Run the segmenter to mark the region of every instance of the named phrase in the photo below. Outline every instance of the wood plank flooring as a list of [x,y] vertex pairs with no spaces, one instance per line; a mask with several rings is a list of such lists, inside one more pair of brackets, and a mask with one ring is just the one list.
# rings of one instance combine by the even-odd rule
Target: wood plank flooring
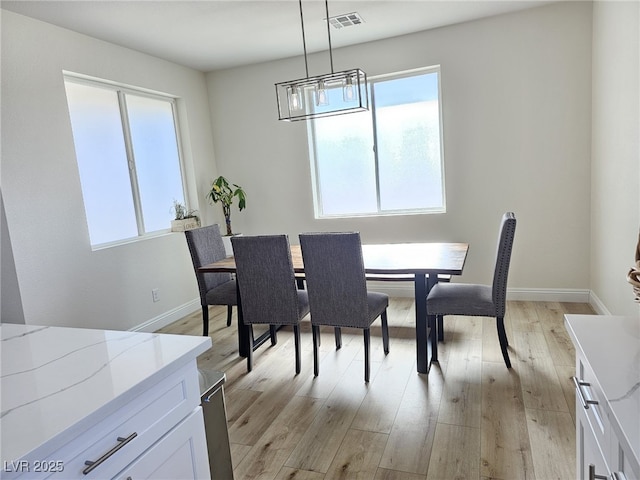
[[[439,349],[440,364],[435,364],[428,375],[417,374],[415,363],[414,303],[412,298],[392,298],[389,306],[390,353],[385,357],[378,320],[371,333],[371,382],[365,385],[363,336],[360,330],[343,329],[343,347],[336,352],[332,329],[322,329],[320,375],[314,379],[311,334],[308,318],[302,322],[302,372],[295,376],[293,337],[290,329],[280,330],[276,347],[267,343],[254,353],[254,371],[247,373],[245,360],[238,357],[236,326],[226,327],[226,307],[210,307],[210,333],[214,347],[198,358],[199,367],[224,371],[227,376],[225,391],[235,479],[271,479],[476,480],[566,480],[575,478],[575,400],[570,378],[574,369],[574,351],[563,324],[564,313],[594,313],[587,304],[509,301],[505,321],[513,369],[504,366],[497,338],[495,320],[481,317],[445,317],[445,338]],[[197,312],[160,330],[164,333],[201,335],[201,315]]]

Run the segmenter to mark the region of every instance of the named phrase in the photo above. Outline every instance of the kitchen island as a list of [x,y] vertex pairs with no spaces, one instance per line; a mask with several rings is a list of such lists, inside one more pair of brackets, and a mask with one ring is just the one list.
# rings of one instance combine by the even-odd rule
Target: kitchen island
[[29,478],[99,479],[106,478],[209,478],[209,468],[198,381],[196,357],[210,348],[211,338],[190,336],[24,325],[0,324],[1,375],[0,451],[2,463],[0,477],[4,479]]
[[565,315],[565,324],[576,350],[576,373],[574,379],[576,390],[576,462],[578,479],[601,478],[620,480],[640,480],[640,318],[598,315]]

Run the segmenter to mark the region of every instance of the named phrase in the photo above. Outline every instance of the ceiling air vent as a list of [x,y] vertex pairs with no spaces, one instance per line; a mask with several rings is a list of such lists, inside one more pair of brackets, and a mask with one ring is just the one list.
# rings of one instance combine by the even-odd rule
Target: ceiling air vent
[[338,15],[329,18],[329,23],[336,29],[341,29],[347,27],[356,26],[365,22],[363,20],[357,12],[353,12],[351,13]]

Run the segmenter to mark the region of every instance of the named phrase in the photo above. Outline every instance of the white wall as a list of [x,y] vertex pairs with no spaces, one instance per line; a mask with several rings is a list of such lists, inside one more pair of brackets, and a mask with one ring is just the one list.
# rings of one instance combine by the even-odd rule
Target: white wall
[[[6,11],[2,11],[2,189],[7,223],[26,323],[116,329],[129,329],[154,319],[169,317],[176,310],[198,308],[196,283],[183,234],[173,234],[103,250],[91,251],[65,95],[62,71],[66,70],[173,94],[180,97],[183,143],[189,168],[189,178],[196,201],[204,198],[204,191],[215,170],[205,77],[202,73]],[[213,220],[213,210],[204,203],[197,206],[207,221]],[[161,301],[152,303],[151,288],[159,288]]]
[[1,269],[0,286],[0,318],[3,322],[24,324],[24,313],[22,307],[22,301],[17,280],[15,266],[10,237],[6,222],[6,218],[2,194],[0,191],[0,217],[1,221],[0,230],[0,265]]
[[[360,230],[364,242],[393,242],[430,240],[467,241],[472,244],[463,279],[472,282],[490,282],[499,220],[503,211],[514,210],[518,219],[509,288],[534,293],[538,291],[589,291],[591,75],[591,3],[568,2],[342,49],[334,51],[335,70],[359,67],[371,75],[441,64],[447,203],[447,214],[330,220],[315,220],[313,210],[305,122],[290,123],[277,122],[274,83],[304,76],[303,59],[296,58],[211,73],[207,75],[217,162],[220,172],[242,186],[248,193],[247,210],[233,213],[234,230],[246,233],[287,233],[294,244],[301,231]],[[310,60],[310,74],[324,73],[329,69],[327,57],[314,55]]]
[[[448,213],[444,215],[332,220],[314,220],[305,124],[277,123],[273,83],[302,76],[303,62],[296,58],[204,75],[182,67],[2,10],[2,142],[1,185],[6,217],[1,241],[9,240],[16,271],[7,277],[4,257],[2,267],[3,297],[7,278],[18,283],[22,299],[13,303],[25,323],[127,329],[151,320],[164,320],[193,307],[197,292],[183,236],[176,234],[97,252],[90,251],[61,71],[65,69],[179,95],[192,203],[208,223],[221,219],[219,208],[208,206],[203,198],[212,178],[217,175],[214,148],[220,172],[248,189],[248,210],[233,213],[234,230],[249,233],[287,232],[295,243],[299,231],[360,229],[366,242],[438,240],[470,241],[471,249],[464,280],[488,281],[499,216],[505,210],[515,210],[519,220],[509,288],[530,297],[547,292],[582,292],[592,289],[603,307],[614,313],[638,313],[623,277],[632,262],[640,216],[640,175],[638,163],[638,3],[596,3],[594,8],[593,63],[593,123],[591,108],[591,3],[569,2],[334,51],[336,68],[361,67],[371,75],[435,64],[442,64]],[[327,56],[312,57],[311,74],[328,70]],[[161,288],[161,302],[152,303],[150,289]]]
[[636,1],[628,2],[615,2],[599,1],[594,3],[593,26],[593,117],[592,158],[591,281],[592,289],[598,300],[610,313],[621,315],[638,315],[640,310],[634,302],[631,288],[625,280],[626,273],[633,264],[640,220],[640,3]]

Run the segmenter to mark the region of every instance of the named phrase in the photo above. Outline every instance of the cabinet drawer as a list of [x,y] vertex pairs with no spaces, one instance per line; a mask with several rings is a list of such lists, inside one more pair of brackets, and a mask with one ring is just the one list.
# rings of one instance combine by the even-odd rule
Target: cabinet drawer
[[606,459],[606,448],[597,441],[595,433],[587,416],[587,410],[583,408],[578,397],[576,400],[576,445],[577,453],[576,457],[577,463],[577,469],[576,471],[578,480],[590,480],[589,469],[594,468],[595,474],[604,476],[609,474],[610,469]]
[[[60,479],[98,479],[111,478],[124,468],[195,409],[200,403],[197,371],[192,364],[187,366],[163,379],[157,384],[83,433],[50,456],[48,460],[62,464],[64,469],[51,475],[34,476],[30,474],[29,479],[51,478]],[[93,469],[85,461],[94,462]]]
[[210,479],[209,466],[202,410],[199,406],[194,412],[166,435],[123,471],[116,476],[116,480],[140,480],[144,479],[159,480],[184,480],[191,479],[206,480]]
[[611,433],[610,423],[604,406],[607,400],[593,372],[587,363],[578,357],[577,366],[576,393],[576,410],[583,411],[594,433],[595,439],[604,452],[608,452]]
[[637,360],[640,354],[640,322],[638,317],[631,317],[588,315],[565,315],[565,325],[576,350],[576,390],[577,470],[579,479],[588,478],[588,468],[591,463],[595,465],[595,476],[609,480],[640,480],[640,419],[637,387],[640,383],[640,370]]

